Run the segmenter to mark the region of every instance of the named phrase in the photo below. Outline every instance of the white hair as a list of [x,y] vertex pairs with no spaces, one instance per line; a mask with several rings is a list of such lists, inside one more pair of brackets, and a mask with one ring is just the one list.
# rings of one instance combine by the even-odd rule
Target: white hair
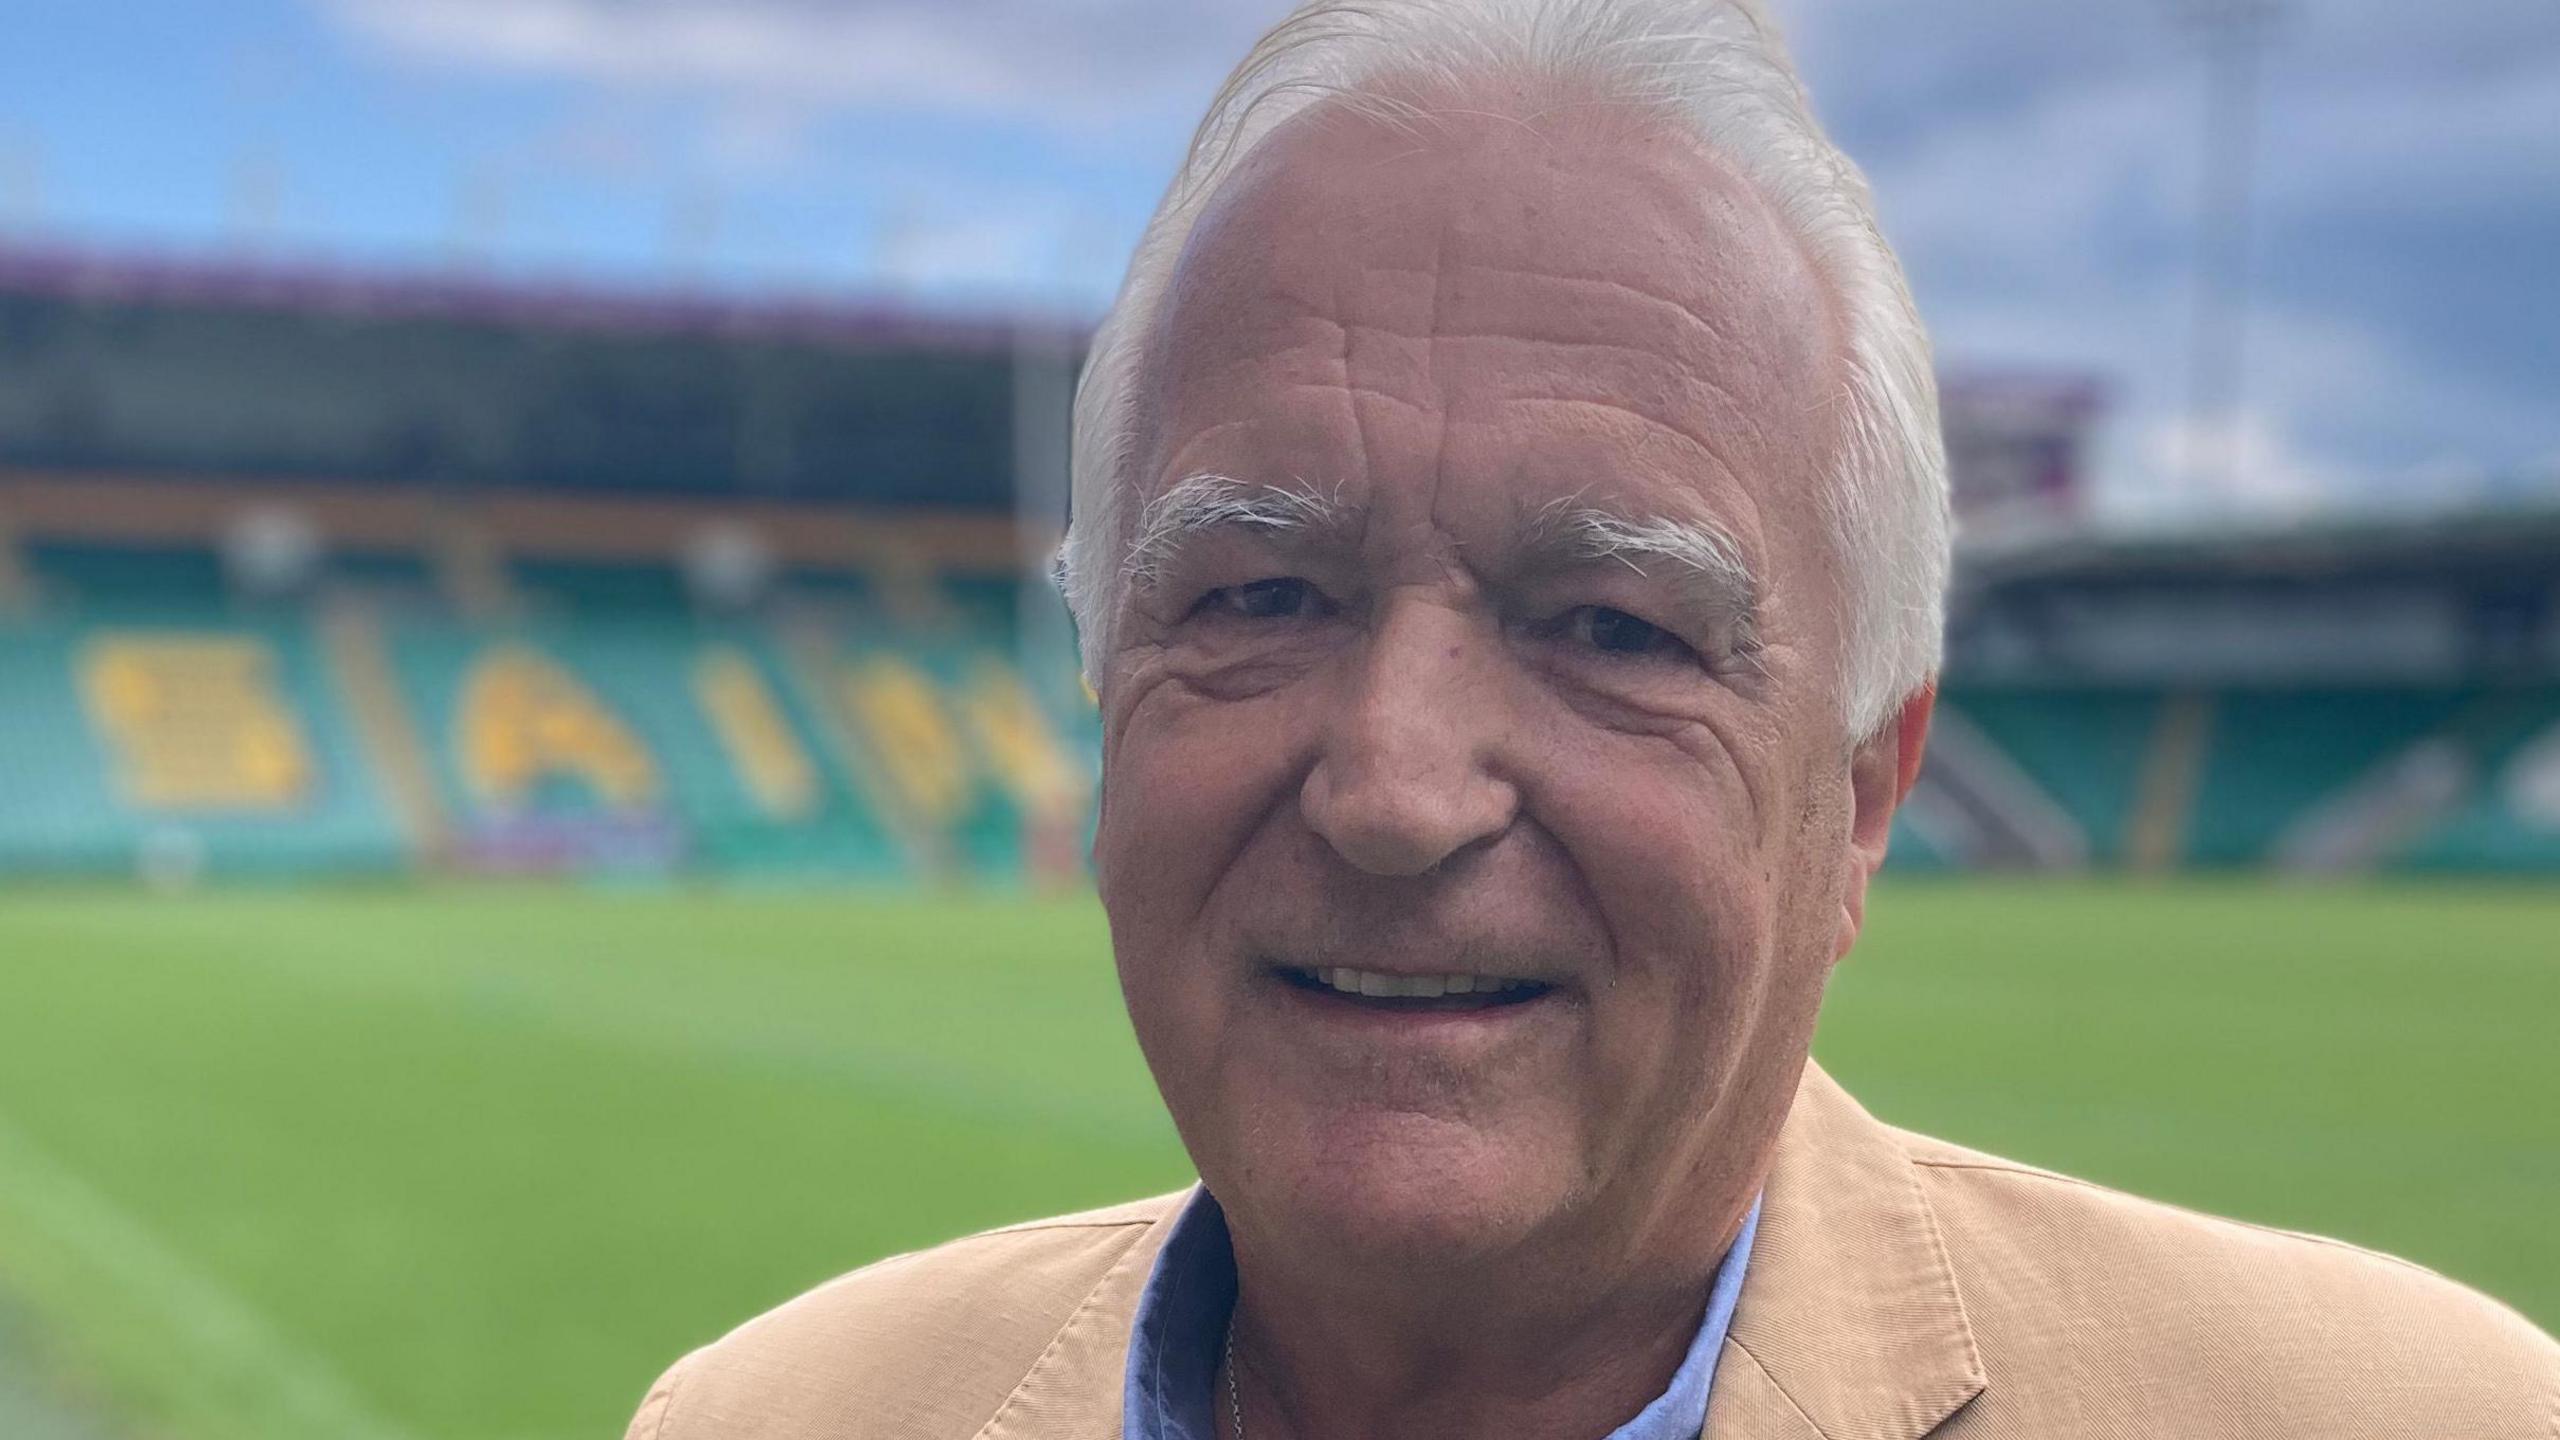
[[1097,333],[1076,398],[1071,528],[1060,558],[1060,580],[1080,633],[1088,678],[1099,686],[1127,585],[1131,522],[1123,503],[1141,454],[1142,347],[1155,328],[1195,220],[1243,158],[1278,126],[1319,103],[1338,102],[1393,119],[1418,113],[1401,95],[1454,92],[1480,80],[1551,82],[1580,96],[1658,110],[1683,124],[1757,188],[1802,242],[1837,301],[1844,331],[1837,455],[1825,502],[1846,596],[1845,714],[1853,735],[1873,734],[1938,670],[1950,541],[1944,458],[1929,347],[1896,259],[1879,232],[1865,178],[1825,137],[1761,0],[1309,0],[1261,39],[1214,98],[1183,163],[1135,251],[1116,303]]

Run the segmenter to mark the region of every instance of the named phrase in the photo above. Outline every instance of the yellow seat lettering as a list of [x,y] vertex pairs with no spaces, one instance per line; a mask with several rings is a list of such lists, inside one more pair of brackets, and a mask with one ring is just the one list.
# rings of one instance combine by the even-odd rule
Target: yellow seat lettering
[[930,681],[911,664],[897,657],[877,656],[856,664],[844,676],[846,704],[879,762],[884,778],[914,819],[935,826],[949,826],[969,808],[975,787],[970,760],[949,710]]
[[459,750],[466,783],[483,802],[504,806],[521,805],[546,778],[567,777],[583,781],[606,807],[625,810],[643,808],[656,798],[659,782],[653,757],[633,731],[567,669],[527,647],[509,644],[481,659],[465,682],[457,718]]
[[1037,821],[1058,821],[1079,817],[1087,801],[1090,784],[1083,770],[1072,762],[1045,714],[1015,668],[992,659],[978,666],[960,698],[971,733],[997,779],[1027,817]]
[[264,641],[244,635],[101,636],[84,651],[80,691],[92,722],[106,743],[119,790],[131,804],[153,809],[272,811],[291,809],[308,798],[317,777],[302,722],[279,686],[274,652]]
[[770,818],[789,821],[807,817],[817,805],[819,786],[813,763],[760,670],[747,656],[728,646],[705,653],[696,664],[693,677],[696,699],[720,738],[736,774],[761,811]]

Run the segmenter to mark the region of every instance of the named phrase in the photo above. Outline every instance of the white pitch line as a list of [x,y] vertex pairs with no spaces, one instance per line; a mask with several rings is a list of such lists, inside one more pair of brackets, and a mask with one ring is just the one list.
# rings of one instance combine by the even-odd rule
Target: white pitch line
[[408,1432],[382,1418],[327,1362],[285,1336],[252,1305],[176,1252],[147,1226],[69,1168],[47,1155],[4,1116],[0,1116],[0,1203],[22,1207],[51,1239],[148,1305],[216,1373],[242,1377],[252,1390],[273,1396],[278,1410],[298,1421],[297,1430],[315,1440],[410,1440]]

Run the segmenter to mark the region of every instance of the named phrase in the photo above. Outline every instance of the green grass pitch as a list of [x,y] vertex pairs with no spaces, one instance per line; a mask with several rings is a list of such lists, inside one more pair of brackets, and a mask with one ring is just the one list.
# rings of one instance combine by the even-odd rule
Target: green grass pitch
[[[1002,1221],[1175,1187],[1187,1171],[1121,1018],[1099,914],[1087,903],[777,894],[437,889],[153,897],[109,891],[0,894],[0,1318],[0,1335],[40,1335],[41,1363],[143,1433],[195,1440],[557,1440],[613,1434],[659,1365],[759,1308],[866,1259]],[[2560,890],[1970,883],[1894,885],[1837,986],[1817,1053],[1880,1115],[1954,1139],[2185,1203],[2397,1250],[2560,1322]]]

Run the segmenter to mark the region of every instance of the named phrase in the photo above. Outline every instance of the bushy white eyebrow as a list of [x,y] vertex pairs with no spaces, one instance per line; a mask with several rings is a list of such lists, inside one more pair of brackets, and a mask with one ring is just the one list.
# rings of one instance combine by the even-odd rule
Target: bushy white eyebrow
[[1338,497],[1310,487],[1251,484],[1226,476],[1206,473],[1186,478],[1152,500],[1141,513],[1138,528],[1124,562],[1124,581],[1138,591],[1150,590],[1161,577],[1166,561],[1188,540],[1207,532],[1234,527],[1270,532],[1347,528],[1354,518]]
[[1552,552],[1574,561],[1616,561],[1647,577],[1663,578],[1680,588],[1685,602],[1728,631],[1730,642],[1745,650],[1754,644],[1760,593],[1760,582],[1731,536],[1711,523],[1662,517],[1633,517],[1585,505],[1574,496],[1544,506],[1529,522],[1523,548],[1525,553]]

